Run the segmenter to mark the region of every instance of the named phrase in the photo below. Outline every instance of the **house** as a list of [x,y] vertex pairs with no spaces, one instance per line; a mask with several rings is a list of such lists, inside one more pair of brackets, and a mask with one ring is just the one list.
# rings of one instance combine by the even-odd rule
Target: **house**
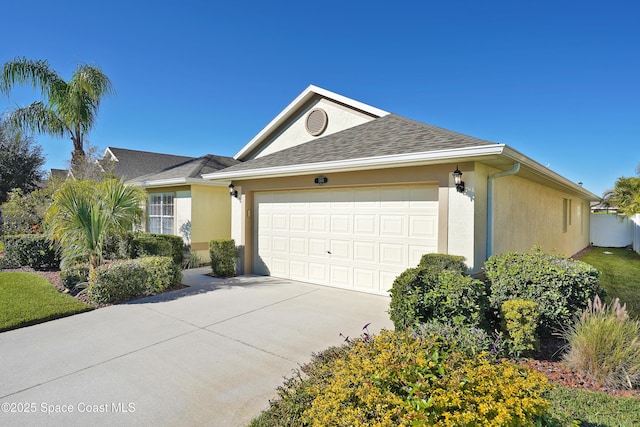
[[408,267],[415,266],[424,253],[437,252],[464,256],[471,272],[478,272],[489,255],[512,250],[527,251],[535,244],[546,250],[571,255],[589,245],[589,205],[597,196],[506,145],[480,139],[401,117],[318,87],[309,86],[233,157],[241,162],[220,171],[202,175],[205,179],[230,183],[232,187],[232,235],[240,249],[242,271],[376,293],[386,293],[396,276]]
[[202,257],[207,258],[209,240],[230,237],[231,223],[231,203],[226,182],[217,182],[203,179],[201,175],[215,172],[240,162],[232,158],[207,154],[198,158],[192,158],[154,172],[131,179],[127,183],[143,188],[149,196],[146,212],[146,231],[155,233],[181,235],[187,244]]

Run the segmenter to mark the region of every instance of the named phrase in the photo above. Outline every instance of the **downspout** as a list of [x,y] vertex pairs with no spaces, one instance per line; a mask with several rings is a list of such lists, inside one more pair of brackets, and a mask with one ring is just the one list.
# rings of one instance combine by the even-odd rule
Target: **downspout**
[[486,251],[486,258],[488,259],[492,255],[494,239],[493,220],[493,181],[498,178],[516,174],[519,172],[521,164],[517,161],[511,170],[494,173],[488,177],[487,198],[487,228]]

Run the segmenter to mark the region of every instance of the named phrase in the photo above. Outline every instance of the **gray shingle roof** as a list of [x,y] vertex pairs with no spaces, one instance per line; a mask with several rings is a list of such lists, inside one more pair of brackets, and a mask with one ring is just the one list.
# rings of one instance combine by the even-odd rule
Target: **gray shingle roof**
[[366,123],[296,146],[262,157],[250,160],[225,169],[225,172],[242,171],[272,167],[306,164],[404,154],[491,145],[497,143],[480,139],[412,120],[394,114],[390,114]]
[[207,154],[207,155],[180,163],[152,173],[137,177],[133,181],[137,182],[163,180],[186,178],[201,178],[201,175],[221,170],[233,165],[240,163],[239,161],[230,157]]
[[107,163],[103,165],[107,172],[112,173],[125,180],[130,180],[137,177],[168,168],[177,164],[186,162],[195,159],[194,157],[165,154],[111,147],[107,148],[115,155],[118,160],[117,162],[111,162],[102,160],[100,164]]

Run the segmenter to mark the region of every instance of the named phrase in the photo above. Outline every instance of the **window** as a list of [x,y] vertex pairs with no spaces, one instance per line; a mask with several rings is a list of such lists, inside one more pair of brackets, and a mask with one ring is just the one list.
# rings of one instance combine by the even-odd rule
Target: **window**
[[563,233],[566,233],[568,229],[568,225],[570,224],[570,200],[565,198],[563,198],[563,216],[562,229]]
[[149,200],[148,225],[148,232],[160,234],[174,234],[174,193],[160,193],[158,194],[151,194]]

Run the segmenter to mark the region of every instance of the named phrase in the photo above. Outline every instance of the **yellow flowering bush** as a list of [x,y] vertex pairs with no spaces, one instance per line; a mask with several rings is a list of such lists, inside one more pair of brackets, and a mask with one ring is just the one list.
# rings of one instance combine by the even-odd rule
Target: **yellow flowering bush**
[[320,426],[403,426],[424,425],[447,426],[534,426],[536,418],[545,415],[550,404],[540,395],[550,388],[546,379],[541,375],[508,362],[494,363],[485,353],[474,359],[468,359],[445,346],[442,340],[417,339],[407,334],[386,331],[370,340],[356,342],[350,349],[332,363],[326,364],[317,373],[325,380],[313,382],[307,391],[314,396],[309,408],[304,411],[301,425]]

